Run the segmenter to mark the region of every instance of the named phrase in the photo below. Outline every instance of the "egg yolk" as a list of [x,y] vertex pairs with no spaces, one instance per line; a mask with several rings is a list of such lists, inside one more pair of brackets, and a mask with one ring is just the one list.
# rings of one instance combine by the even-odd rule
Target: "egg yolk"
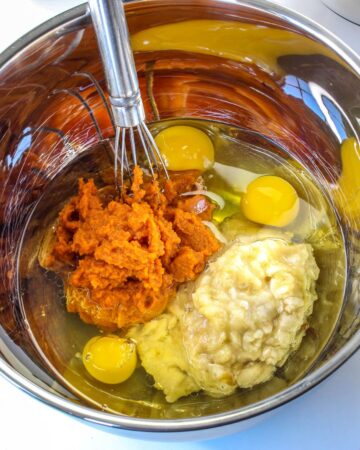
[[135,369],[137,360],[135,344],[131,341],[114,335],[97,336],[90,339],[86,344],[83,351],[82,359],[85,367],[89,374],[99,381],[109,384],[117,384],[123,382],[131,376]]
[[341,149],[342,171],[338,181],[337,188],[335,190],[335,198],[338,202],[338,205],[345,215],[349,216],[356,221],[354,224],[359,231],[360,227],[360,143],[354,138],[348,138],[342,142]]
[[283,227],[291,223],[297,216],[299,209],[299,199],[296,191],[290,183],[280,177],[274,176],[261,176],[253,181],[248,185],[247,190],[242,199],[241,206],[243,212],[247,219],[260,224],[278,227]]
[[166,167],[170,170],[176,171],[195,170],[203,171],[211,167],[214,161],[214,147],[212,141],[206,133],[197,128],[186,126],[173,126],[160,131],[157,135],[155,139],[157,145],[164,160]]

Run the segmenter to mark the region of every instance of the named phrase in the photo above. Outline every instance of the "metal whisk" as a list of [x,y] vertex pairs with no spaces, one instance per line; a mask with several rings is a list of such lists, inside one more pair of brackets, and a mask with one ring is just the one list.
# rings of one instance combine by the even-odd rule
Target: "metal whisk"
[[[89,0],[89,5],[103,64],[108,87],[114,122],[116,129],[114,150],[115,156],[114,170],[115,174],[115,181],[117,188],[123,188],[125,170],[131,178],[131,166],[139,163],[138,151],[143,151],[147,160],[150,172],[153,178],[162,171],[168,179],[168,174],[164,161],[154,139],[145,123],[145,114],[140,92],[136,69],[130,42],[124,7],[122,0]],[[120,187],[118,179],[118,165],[120,161]],[[131,152],[127,152],[126,147],[129,142]]]

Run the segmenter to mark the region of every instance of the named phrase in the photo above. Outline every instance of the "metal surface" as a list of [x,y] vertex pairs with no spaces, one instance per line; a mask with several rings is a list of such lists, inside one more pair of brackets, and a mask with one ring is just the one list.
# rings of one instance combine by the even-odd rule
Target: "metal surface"
[[[303,379],[287,389],[267,399],[240,409],[212,416],[180,420],[160,420],[142,419],[120,416],[96,410],[73,402],[38,383],[30,376],[25,376],[26,370],[22,371],[20,365],[10,364],[13,355],[7,355],[2,347],[6,348],[6,343],[2,340],[0,349],[3,355],[0,361],[0,372],[10,381],[20,388],[42,401],[63,411],[91,422],[133,430],[155,432],[175,432],[202,429],[226,425],[242,420],[246,420],[275,408],[305,392],[324,379],[349,358],[360,346],[360,331],[356,331],[323,365],[312,372]],[[295,27],[305,33],[315,37],[327,47],[332,49],[345,60],[356,74],[360,74],[360,59],[348,47],[323,28],[300,15],[278,6],[272,5],[265,1],[260,0],[247,3],[231,0],[222,0],[219,4],[234,4],[245,7],[254,12],[265,11]],[[89,23],[89,18],[86,7],[82,5],[53,19],[35,30],[29,33],[1,55],[0,60],[1,71],[6,71],[7,66],[11,63],[25,51],[27,46],[49,33],[64,35],[70,30],[82,30],[84,24]]]
[[[123,0],[89,0],[90,10],[103,64],[109,92],[113,123],[116,127],[114,150],[115,154],[115,181],[118,191],[122,190],[124,183],[124,171],[128,172],[126,176],[131,176],[132,168],[138,164],[137,152],[143,151],[152,177],[156,176],[154,170],[160,173],[160,165],[167,178],[168,176],[164,162],[153,138],[145,123],[145,114],[138,81],[123,4]],[[130,145],[131,165],[126,146],[127,137],[128,133]],[[119,182],[118,173],[118,166],[120,162],[121,173]],[[138,136],[138,143],[135,142],[135,131]]]
[[116,126],[125,128],[138,126],[145,118],[133,56],[131,48],[127,24],[122,0],[89,0],[89,5],[93,23],[95,30],[106,76],[110,97],[110,101]]

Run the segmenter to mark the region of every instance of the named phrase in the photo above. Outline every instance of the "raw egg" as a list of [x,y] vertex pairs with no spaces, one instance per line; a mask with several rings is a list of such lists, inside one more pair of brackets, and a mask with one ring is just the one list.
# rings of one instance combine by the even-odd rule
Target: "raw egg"
[[278,227],[283,227],[294,221],[298,214],[299,210],[299,198],[295,189],[288,181],[276,176],[261,176],[250,183],[247,188],[246,192],[243,197],[241,203],[242,210],[247,219],[260,224]]
[[211,167],[214,161],[214,147],[212,141],[206,133],[197,128],[189,126],[173,126],[160,131],[157,135],[155,139],[157,145],[164,160],[166,167],[170,170],[174,171],[197,170],[203,171]]
[[115,335],[109,335],[107,336],[97,336],[90,339],[86,344],[83,351],[82,359],[85,367],[89,374],[99,381],[109,384],[117,384],[122,382],[129,378],[135,370],[137,359],[135,343],[127,339],[121,338]]
[[342,172],[339,178],[337,185],[334,189],[334,193],[335,199],[344,216],[351,222],[351,226],[360,232],[360,143],[354,138],[348,138],[342,142],[341,149]]

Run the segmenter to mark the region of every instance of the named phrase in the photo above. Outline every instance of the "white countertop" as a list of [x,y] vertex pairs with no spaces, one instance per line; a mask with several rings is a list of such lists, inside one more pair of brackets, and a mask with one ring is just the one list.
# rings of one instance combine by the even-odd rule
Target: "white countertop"
[[[0,450],[15,450],[29,448],[39,450],[109,450],[116,449],[167,450],[171,445],[171,450],[214,450],[219,448],[233,450],[360,450],[360,433],[358,429],[360,422],[360,352],[358,352],[334,374],[308,393],[277,410],[272,416],[253,428],[232,436],[209,441],[181,443],[153,443],[124,438],[120,432],[113,434],[87,425],[36,401],[0,377]],[[24,33],[57,13],[81,2],[76,0],[3,0],[1,4],[0,25],[0,52]],[[322,24],[336,34],[360,54],[360,27],[344,20],[329,10],[318,0],[277,0],[278,3],[290,7]]]

